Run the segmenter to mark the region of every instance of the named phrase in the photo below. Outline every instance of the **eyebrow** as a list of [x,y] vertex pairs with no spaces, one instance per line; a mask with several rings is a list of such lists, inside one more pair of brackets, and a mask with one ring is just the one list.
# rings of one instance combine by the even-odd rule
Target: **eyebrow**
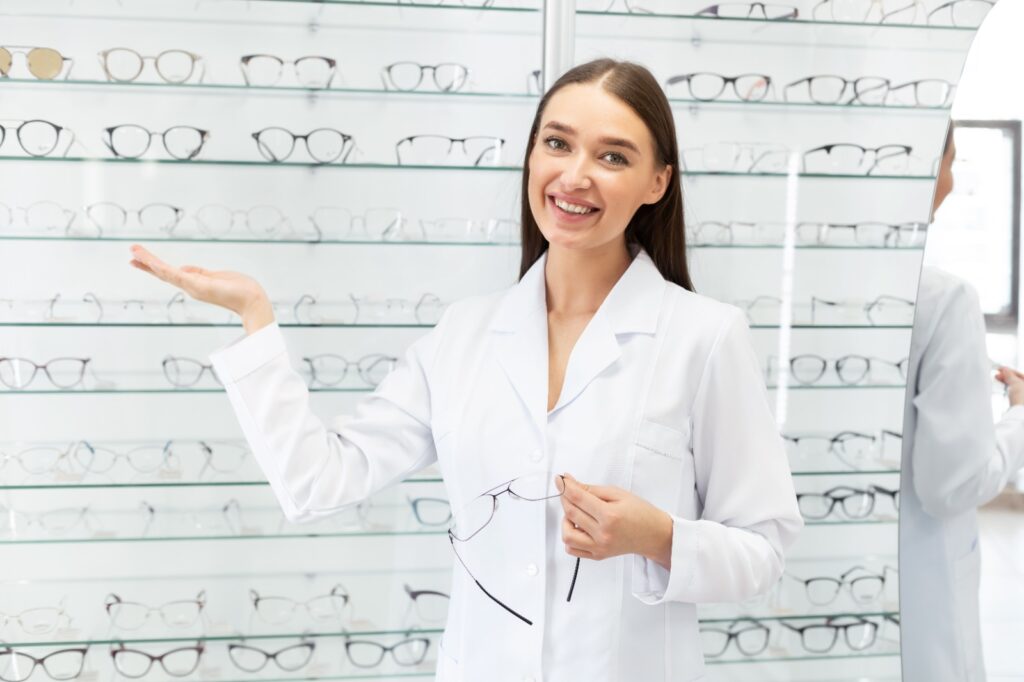
[[[599,143],[607,145],[621,147],[632,151],[639,154],[640,151],[637,145],[629,140],[623,138],[607,137],[599,138]],[[576,130],[569,125],[556,121],[549,121],[543,128],[550,128],[568,135],[576,135]]]

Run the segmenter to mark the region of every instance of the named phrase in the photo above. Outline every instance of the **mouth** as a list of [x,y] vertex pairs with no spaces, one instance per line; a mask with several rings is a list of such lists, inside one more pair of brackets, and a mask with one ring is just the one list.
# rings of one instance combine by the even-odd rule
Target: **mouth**
[[548,194],[546,198],[552,208],[560,217],[571,220],[580,220],[588,217],[600,212],[601,209],[588,203]]

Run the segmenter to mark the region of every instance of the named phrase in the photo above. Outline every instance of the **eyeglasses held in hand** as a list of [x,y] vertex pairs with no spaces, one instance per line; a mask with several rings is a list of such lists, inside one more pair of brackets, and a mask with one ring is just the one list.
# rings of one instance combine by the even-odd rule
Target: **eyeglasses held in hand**
[[876,602],[885,589],[887,572],[895,570],[886,565],[880,574],[858,565],[845,571],[837,577],[820,576],[808,578],[803,578],[787,572],[786,577],[801,585],[804,589],[807,600],[814,605],[822,606],[833,604],[841,592],[845,589],[856,603],[863,605]]
[[842,615],[825,618],[824,623],[815,623],[799,626],[780,620],[781,626],[799,634],[802,647],[809,653],[823,654],[832,651],[841,632],[847,645],[852,651],[863,651],[874,644],[878,627],[876,623],[858,615]]
[[333,354],[322,354],[301,358],[308,368],[311,378],[309,386],[321,385],[330,387],[340,385],[347,376],[350,368],[354,367],[362,381],[366,384],[374,387],[378,386],[393,369],[397,362],[397,358],[380,354],[367,355],[356,361],[351,362],[340,356]]
[[454,165],[483,166],[498,166],[501,162],[501,155],[505,139],[498,137],[474,136],[463,138],[455,138],[439,135],[414,135],[401,139],[395,144],[398,165]]
[[198,81],[202,82],[205,69],[202,57],[189,51],[178,49],[165,50],[153,56],[144,56],[130,48],[119,47],[98,52],[101,65],[108,80],[120,82],[130,82],[136,80],[142,72],[146,61],[153,61],[157,73],[161,79],[170,84],[182,84],[190,79],[199,64],[200,68]]
[[229,657],[234,665],[241,670],[254,673],[260,671],[272,660],[279,669],[290,672],[296,671],[306,666],[312,658],[315,648],[315,642],[305,641],[298,644],[287,646],[274,652],[269,652],[253,646],[234,643],[227,645]]
[[88,358],[56,358],[42,364],[24,358],[0,357],[0,383],[12,389],[22,389],[29,386],[41,370],[50,382],[57,388],[68,389],[73,388],[82,382],[87,364],[92,360]]
[[65,81],[70,74],[74,62],[71,58],[63,56],[58,50],[50,48],[26,46],[5,46],[0,48],[0,77],[6,78],[10,77],[15,55],[20,55],[24,57],[28,72],[35,78],[39,80],[55,80],[64,70],[64,63],[72,64],[64,75]]
[[724,655],[730,644],[734,644],[737,649],[745,656],[755,656],[763,652],[768,647],[770,630],[757,620],[746,618],[734,620],[724,627],[713,624],[704,625],[700,629],[700,635],[704,656],[708,658],[717,658]]
[[454,63],[441,63],[433,65],[426,65],[409,61],[391,63],[383,68],[381,76],[385,89],[392,89],[402,91],[415,91],[423,82],[424,77],[429,71],[433,82],[437,89],[442,92],[455,92],[460,90],[465,84],[468,77],[468,70],[465,66]]
[[697,12],[697,16],[708,16],[721,19],[757,19],[775,21],[795,20],[799,18],[799,10],[796,6],[776,4],[768,4],[760,2],[753,2],[749,3],[722,3],[707,7]]
[[347,638],[345,644],[346,655],[352,664],[361,668],[372,668],[380,665],[385,655],[389,653],[396,664],[403,666],[417,666],[425,660],[430,644],[430,640],[424,637],[402,639],[389,647],[371,640]]
[[[733,94],[741,101],[754,102],[763,101],[771,89],[772,83],[771,77],[763,74],[745,74],[729,77],[714,73],[704,72],[699,72],[672,76],[666,82],[666,91],[670,87],[684,82],[690,95],[694,99],[702,101],[711,101],[719,99],[725,91],[727,87],[731,87]],[[669,91],[670,97],[673,91]]]
[[276,163],[287,160],[293,152],[297,141],[302,140],[310,157],[317,163],[330,163],[340,159],[342,163],[346,161],[354,148],[353,137],[332,128],[319,128],[301,135],[280,127],[269,127],[251,134],[257,145],[259,152],[267,161]]
[[267,623],[277,625],[290,622],[300,612],[305,612],[309,619],[318,623],[328,623],[340,621],[350,600],[348,593],[344,586],[337,584],[326,594],[319,595],[303,601],[297,601],[288,597],[278,596],[263,596],[253,589],[249,593],[255,612]]
[[67,132],[68,143],[61,156],[66,156],[75,139],[74,133],[69,129],[41,119],[22,120],[14,119],[1,119],[0,124],[0,148],[9,137],[16,141],[23,151],[31,157],[46,157],[55,151],[59,143],[62,132]]
[[121,630],[137,630],[143,627],[154,614],[158,615],[163,624],[169,628],[187,628],[193,626],[198,620],[206,604],[205,591],[200,591],[194,599],[168,601],[154,608],[138,602],[124,601],[119,595],[111,593],[106,597],[105,608],[113,625]]
[[197,157],[210,136],[209,131],[189,126],[173,126],[162,132],[153,132],[140,125],[124,124],[105,129],[106,136],[104,143],[116,157],[136,159],[144,155],[150,147],[153,137],[159,137],[166,152],[176,160],[190,160]]
[[329,87],[335,75],[337,63],[334,59],[323,56],[304,56],[292,61],[287,61],[273,55],[265,54],[251,54],[240,57],[240,64],[245,84],[249,86],[267,87],[276,85],[280,81],[286,64],[291,66],[297,81],[302,87],[321,89]]
[[51,680],[61,682],[74,679],[81,675],[88,647],[59,649],[39,658],[7,646],[0,649],[0,682],[26,682],[32,675],[37,667],[41,667]]
[[159,663],[164,672],[173,677],[185,677],[195,671],[205,650],[205,645],[199,641],[195,646],[180,647],[169,650],[160,655],[153,655],[139,649],[128,649],[124,643],[119,643],[111,646],[111,654],[116,671],[126,677],[134,679],[143,677],[148,673],[155,663]]
[[[512,500],[535,502],[558,498],[564,494],[565,485],[563,475],[553,476],[548,473],[536,473],[522,476],[501,484],[471,500],[452,516],[448,536],[456,558],[473,581],[486,596],[514,616],[530,626],[533,622],[490,593],[471,572],[456,548],[455,541],[467,542],[476,536],[491,522],[498,507],[498,498],[506,494]],[[566,601],[571,601],[580,564],[580,560],[577,556],[571,585],[569,589]]]
[[205,372],[209,372],[219,385],[221,383],[212,366],[190,358],[178,356],[168,356],[162,360],[163,372],[168,381],[174,386],[184,388],[193,386],[199,382]]

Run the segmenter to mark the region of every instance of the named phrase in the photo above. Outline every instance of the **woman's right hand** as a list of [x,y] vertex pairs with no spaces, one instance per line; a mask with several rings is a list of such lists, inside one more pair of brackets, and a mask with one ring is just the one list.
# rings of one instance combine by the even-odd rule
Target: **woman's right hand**
[[199,267],[189,265],[177,267],[168,264],[138,244],[131,246],[131,265],[181,289],[193,299],[222,307],[232,311],[241,317],[246,332],[250,334],[274,322],[273,308],[268,296],[260,284],[247,275],[230,271],[209,271]]

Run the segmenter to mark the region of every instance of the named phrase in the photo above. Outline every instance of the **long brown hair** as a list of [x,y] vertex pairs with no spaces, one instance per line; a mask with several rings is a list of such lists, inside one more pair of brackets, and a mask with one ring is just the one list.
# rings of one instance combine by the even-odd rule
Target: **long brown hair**
[[607,59],[599,59],[576,66],[561,76],[540,100],[527,144],[523,170],[521,219],[522,235],[521,278],[548,248],[548,242],[540,231],[529,205],[529,160],[535,143],[543,113],[551,97],[566,85],[591,83],[600,79],[603,89],[627,104],[645,123],[653,138],[659,163],[674,167],[666,192],[657,203],[639,206],[625,232],[627,243],[638,244],[649,254],[664,278],[689,290],[694,291],[687,267],[682,192],[679,170],[679,152],[674,122],[670,106],[660,86],[649,71],[638,64]]

